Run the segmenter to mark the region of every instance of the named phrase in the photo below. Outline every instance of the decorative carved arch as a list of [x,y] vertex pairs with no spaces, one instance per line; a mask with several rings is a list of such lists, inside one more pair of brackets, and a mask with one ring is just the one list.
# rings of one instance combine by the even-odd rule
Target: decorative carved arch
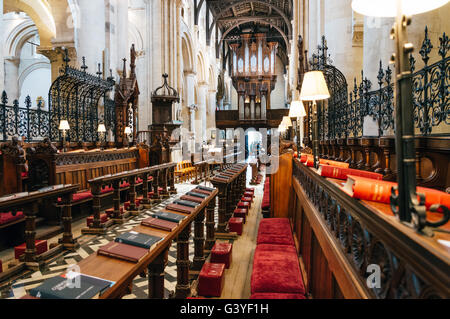
[[[292,28],[290,20],[283,11],[278,8],[278,7],[266,2],[267,1],[259,0],[243,0],[245,1],[240,1],[239,4],[240,5],[251,3],[256,3],[267,6],[278,13],[284,21],[288,29],[288,35],[292,35]],[[229,10],[236,6],[236,3],[233,3],[221,10],[214,19],[210,27],[210,31],[213,29],[216,24],[218,19],[225,13]]]
[[288,38],[281,28],[280,28],[276,25],[268,21],[262,21],[256,18],[255,19],[255,20],[251,19],[243,20],[239,21],[234,24],[224,32],[221,38],[219,51],[220,51],[221,47],[223,44],[226,37],[232,30],[241,25],[247,23],[251,21],[257,21],[261,23],[266,23],[277,30],[281,35],[286,45],[286,48],[287,52],[290,52],[290,43],[288,40]]
[[193,71],[194,67],[194,62],[193,55],[194,57],[192,46],[192,41],[190,36],[188,32],[184,32],[182,36],[182,49],[183,65],[184,71]]

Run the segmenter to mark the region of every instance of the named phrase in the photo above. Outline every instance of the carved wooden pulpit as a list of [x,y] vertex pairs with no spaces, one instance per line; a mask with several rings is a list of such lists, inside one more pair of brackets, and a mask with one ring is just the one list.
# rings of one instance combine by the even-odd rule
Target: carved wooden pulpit
[[125,127],[130,127],[132,130],[132,145],[136,144],[138,116],[138,101],[140,93],[135,71],[136,67],[135,61],[137,55],[133,44],[130,50],[131,61],[130,66],[131,69],[129,77],[127,77],[126,59],[123,59],[124,63],[123,66],[123,73],[119,83],[116,85],[115,96],[116,118],[116,130],[115,135],[117,147],[125,146],[129,146],[128,138],[125,134]]
[[171,141],[172,132],[181,126],[181,123],[174,122],[173,104],[179,102],[180,100],[177,90],[169,86],[167,81],[168,77],[168,74],[163,74],[164,81],[163,85],[157,88],[152,94],[151,100],[152,102],[152,114],[153,124],[148,127],[151,135],[150,160],[150,165],[156,165],[170,162],[170,147],[178,141]]

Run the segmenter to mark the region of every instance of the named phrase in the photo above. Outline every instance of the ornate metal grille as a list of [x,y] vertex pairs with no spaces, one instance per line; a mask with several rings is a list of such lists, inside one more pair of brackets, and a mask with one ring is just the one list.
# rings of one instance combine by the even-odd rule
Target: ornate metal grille
[[[351,137],[361,138],[364,134],[363,129],[364,117],[371,116],[378,124],[378,137],[395,134],[394,117],[394,86],[392,82],[393,72],[390,66],[384,69],[381,60],[377,77],[378,90],[370,91],[374,86],[361,71],[361,81],[358,85],[355,77],[353,88],[349,93],[349,98],[347,102],[347,84],[344,76],[333,64],[327,53],[326,37],[322,37],[322,43],[318,48],[318,53],[313,54],[310,63],[311,69],[323,71],[331,96],[329,100],[321,104],[319,115],[319,123],[321,130],[320,136],[321,140],[326,140]],[[433,46],[428,36],[428,30],[426,26],[424,40],[419,53],[424,64],[423,68],[416,71],[416,60],[411,54],[410,61],[412,70],[414,114],[415,127],[419,129],[421,135],[425,136],[433,134],[433,128],[442,125],[450,125],[449,88],[450,77],[449,70],[450,59],[447,55],[449,48],[449,38],[445,33],[439,38],[440,42],[438,53],[439,61],[429,65],[430,56]],[[311,137],[311,126],[306,133]],[[306,121],[311,122],[310,117]]]
[[1,96],[0,105],[0,141],[6,141],[15,136],[25,137],[26,142],[38,141],[41,140],[48,135],[49,121],[49,112],[45,111],[41,100],[39,100],[36,108],[33,108],[30,96],[27,96],[25,100],[25,107],[19,107],[19,100],[14,100],[11,107],[7,105],[8,101],[7,93],[3,91]]
[[99,117],[98,110],[99,99],[106,96],[106,93],[112,89],[115,83],[111,76],[106,80],[101,79],[100,63],[97,76],[90,74],[86,72],[85,58],[82,59],[83,63],[80,70],[68,66],[69,61],[67,49],[64,61],[66,66],[61,71],[62,75],[57,78],[53,83],[50,89],[49,96],[50,130],[49,134],[51,141],[58,141],[61,137],[61,133],[58,129],[60,121],[64,119],[68,121],[71,129],[68,132],[67,141],[76,141],[91,142],[98,141],[98,135],[97,130]]

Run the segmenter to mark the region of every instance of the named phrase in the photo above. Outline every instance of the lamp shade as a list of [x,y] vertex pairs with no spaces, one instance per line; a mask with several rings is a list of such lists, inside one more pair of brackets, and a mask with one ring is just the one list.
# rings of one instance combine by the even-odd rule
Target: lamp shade
[[289,116],[284,116],[281,123],[283,125],[287,128],[292,126],[292,122]]
[[354,11],[363,15],[375,17],[393,17],[397,16],[397,7],[398,1],[401,1],[402,9],[402,14],[409,16],[422,13],[436,9],[448,3],[448,0],[375,0],[352,0],[352,8]]
[[70,130],[70,128],[69,124],[67,120],[61,120],[59,126],[59,130]]
[[99,124],[98,126],[98,130],[96,130],[100,133],[102,133],[106,132],[106,128],[104,124]]
[[131,134],[132,132],[131,133],[131,128],[127,126],[128,127],[125,127],[124,133],[127,134]]
[[313,71],[305,73],[302,85],[300,96],[300,100],[314,101],[328,99],[330,95],[325,79],[321,71]]
[[285,128],[287,127],[282,124],[284,123],[281,123],[278,128],[278,132],[283,133],[285,132],[287,128]]
[[302,101],[298,100],[300,101],[294,101],[291,103],[289,115],[290,118],[297,118],[304,117],[306,116],[306,112]]

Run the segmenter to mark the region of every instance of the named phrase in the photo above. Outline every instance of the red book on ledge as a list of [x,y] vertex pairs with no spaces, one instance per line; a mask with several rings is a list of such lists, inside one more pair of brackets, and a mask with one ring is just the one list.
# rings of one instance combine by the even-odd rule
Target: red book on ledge
[[[390,202],[391,191],[392,187],[397,186],[397,183],[393,182],[384,181],[350,175],[348,175],[347,181],[343,189],[346,193],[355,198],[389,204]],[[430,188],[417,187],[417,193],[425,194],[425,205],[428,210],[431,205],[438,204],[445,206],[450,209],[450,194]]]
[[324,177],[328,177],[345,180],[348,175],[357,176],[374,179],[378,180],[382,180],[383,175],[381,174],[354,169],[338,167],[334,166],[326,165],[320,165],[317,173]]
[[189,214],[195,211],[195,208],[193,207],[185,206],[178,204],[170,204],[166,206],[166,209],[184,213]]
[[136,263],[143,257],[148,253],[148,249],[130,245],[117,242],[113,241],[103,246],[98,248],[97,254],[106,256],[120,259]]
[[152,217],[150,217],[141,221],[141,225],[149,227],[152,227],[168,231],[173,231],[178,225],[178,223],[176,223],[161,219]]

